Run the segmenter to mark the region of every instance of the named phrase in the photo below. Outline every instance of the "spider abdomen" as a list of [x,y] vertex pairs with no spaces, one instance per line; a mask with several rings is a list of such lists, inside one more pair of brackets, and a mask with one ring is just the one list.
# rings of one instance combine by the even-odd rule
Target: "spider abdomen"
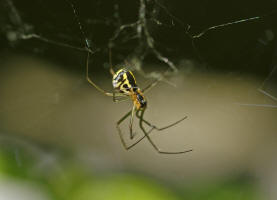
[[115,73],[113,77],[113,81],[112,81],[114,89],[119,90],[119,92],[124,93],[128,95],[130,95],[136,91],[138,87],[137,87],[135,78],[132,72],[128,70],[124,69],[120,69]]
[[132,72],[126,69],[120,69],[114,74],[113,79],[113,85],[114,89],[118,90],[118,91],[127,95],[130,96],[135,105],[137,110],[143,109],[146,108],[147,102],[146,104],[146,100],[142,92],[138,86],[137,86],[135,78]]

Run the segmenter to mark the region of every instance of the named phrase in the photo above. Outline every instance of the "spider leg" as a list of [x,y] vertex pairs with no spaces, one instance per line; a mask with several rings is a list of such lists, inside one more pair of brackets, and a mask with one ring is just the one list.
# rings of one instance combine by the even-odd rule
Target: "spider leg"
[[133,139],[135,134],[133,132],[133,128],[132,130],[133,123],[134,113],[136,108],[134,104],[131,112],[131,115],[129,127],[130,133],[130,139]]
[[143,93],[145,93],[152,89],[153,87],[157,85],[157,83],[161,80],[159,79],[158,79],[154,81],[147,86],[143,89],[142,90]]
[[113,93],[107,92],[94,83],[89,77],[89,57],[90,53],[89,51],[87,55],[86,68],[86,77],[87,81],[99,91],[107,96],[113,96]]
[[183,151],[171,152],[161,150],[153,141],[150,137],[148,132],[146,132],[143,126],[143,117],[145,110],[142,110],[141,113],[139,123],[139,125],[145,136],[153,147],[158,153],[165,154],[179,154],[186,153],[192,151],[192,149]]
[[118,102],[122,102],[128,100],[129,100],[128,96],[124,95],[125,94],[113,92],[113,102],[118,103]]
[[141,120],[149,126],[156,130],[161,131],[176,125],[177,124],[181,122],[185,119],[188,117],[186,116],[184,117],[179,120],[178,120],[175,122],[166,126],[160,128],[156,126],[151,124],[151,123],[144,119],[140,117],[138,111],[136,114],[137,118],[141,119]]
[[109,58],[110,68],[110,72],[112,76],[115,74],[115,73],[112,66],[112,55],[111,48],[109,45]]
[[157,85],[158,82],[163,81],[168,84],[174,87],[176,87],[176,85],[168,80],[165,76],[169,73],[169,69],[168,69],[162,73],[159,78],[158,78],[143,89],[142,92],[146,93],[146,92],[150,91],[153,87]]
[[[132,144],[131,145],[127,145],[127,144],[124,139],[123,136],[122,132],[119,126],[130,114],[131,116],[132,110],[127,113],[118,121],[116,126],[118,131],[121,142],[125,149],[128,150],[135,146],[136,145],[143,139],[144,139],[145,136],[142,137]],[[147,133],[149,134],[153,129],[153,128]]]
[[[128,145],[128,149],[127,150],[135,146],[136,145],[146,137],[144,134],[142,137],[135,142],[129,146]],[[149,134],[155,129],[153,128],[151,129],[146,133]]]
[[91,51],[89,42],[85,35],[84,31],[83,30],[82,25],[79,20],[77,13],[77,10],[76,10],[74,5],[69,0],[65,0],[68,2],[72,9],[76,20],[79,26],[79,28],[84,39],[86,48],[85,48],[87,52],[86,69],[86,77],[87,81],[99,91],[107,96],[113,96],[113,94],[109,92],[107,92],[94,83],[89,77],[89,59]]
[[[147,132],[148,136],[153,130],[156,130],[161,131],[171,127],[179,123],[188,117],[186,116],[181,119],[169,125],[165,126],[161,128],[156,127],[158,126],[153,125],[149,122],[142,118],[141,120],[149,126],[152,128]],[[145,135],[143,136],[136,142],[133,144],[137,144],[135,143],[139,142],[146,137]],[[140,118],[139,114],[138,116],[139,111],[138,112],[137,110],[136,115],[138,118],[139,120]]]
[[[170,70],[165,70],[167,71],[164,71],[160,77],[151,83],[143,89],[142,88],[142,92],[146,93],[146,92],[150,91],[153,87],[157,85],[158,82],[163,80],[164,78],[165,80],[165,76],[169,71]],[[171,85],[173,84],[168,81],[166,82],[170,83]]]
[[31,39],[36,39],[42,41],[46,43],[52,44],[58,46],[74,49],[80,51],[86,51],[91,53],[95,53],[92,50],[85,47],[74,46],[74,45],[69,44],[54,40],[50,39],[47,38],[41,35],[34,33],[27,34],[23,33],[19,35],[20,39],[26,40]]

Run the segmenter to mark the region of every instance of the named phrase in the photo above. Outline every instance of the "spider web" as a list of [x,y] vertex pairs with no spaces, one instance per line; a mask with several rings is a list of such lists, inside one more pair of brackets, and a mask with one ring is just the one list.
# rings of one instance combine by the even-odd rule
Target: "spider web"
[[[176,60],[184,58],[199,60],[203,63],[210,63],[216,65],[220,65],[228,60],[227,68],[242,61],[237,67],[247,71],[261,72],[265,79],[258,90],[268,97],[276,101],[276,62],[273,58],[276,53],[271,53],[277,49],[274,45],[276,29],[274,5],[269,2],[258,4],[249,1],[243,6],[237,2],[227,5],[232,8],[237,8],[237,12],[229,11],[224,15],[222,10],[216,12],[217,8],[211,5],[220,5],[219,1],[215,1],[208,4],[200,1],[183,3],[153,0],[153,1],[140,0],[136,1],[111,1],[107,0],[89,1],[51,1],[29,0],[25,1],[7,0],[1,0],[0,10],[2,17],[0,18],[1,50],[11,49],[18,52],[31,52],[52,60],[68,63],[79,63],[83,58],[80,53],[90,51],[93,55],[95,66],[100,66],[95,70],[102,71],[107,62],[109,46],[113,51],[113,63],[118,63],[125,59],[131,62],[131,66],[145,77],[154,78],[159,78],[161,73],[149,73],[143,66],[143,61],[157,62],[170,69],[173,74],[177,72]],[[254,57],[262,58],[268,68],[261,68],[261,63],[256,64]],[[276,107],[273,105],[251,104],[244,104],[240,105],[257,106],[267,106]],[[263,57],[266,51],[271,57]],[[249,7],[249,11],[243,10],[244,6]],[[78,53],[71,53],[73,48]],[[219,50],[210,51],[212,47]],[[236,55],[229,52],[240,52]]]
[[[258,10],[253,6],[259,6],[261,5],[249,4],[255,8],[247,13],[248,17],[245,17],[245,10],[238,10],[232,18],[225,18],[221,20],[216,19],[212,23],[208,20],[215,19],[214,14],[201,25],[198,19],[203,20],[203,14],[198,13],[198,18],[191,18],[197,16],[188,9],[195,5],[191,2],[187,2],[186,14],[180,15],[180,9],[176,5],[176,1],[169,5],[167,2],[138,0],[135,4],[127,1],[94,1],[88,2],[84,1],[78,2],[61,1],[57,2],[43,2],[31,0],[24,2],[8,0],[2,0],[2,10],[4,14],[1,23],[1,33],[5,36],[3,40],[8,46],[19,48],[26,50],[26,43],[22,40],[32,40],[38,48],[34,48],[29,41],[28,45],[32,51],[44,51],[46,47],[41,44],[40,46],[33,40],[39,40],[51,45],[53,44],[82,51],[90,51],[92,52],[99,51],[101,55],[95,58],[97,63],[103,63],[106,58],[108,47],[112,47],[115,61],[130,58],[135,58],[141,62],[145,59],[155,60],[165,64],[174,72],[178,71],[176,65],[172,60],[177,57],[183,57],[185,53],[188,58],[199,58],[208,61],[210,59],[207,51],[209,47],[205,46],[201,49],[201,43],[206,44],[202,40],[209,38],[210,33],[215,33],[214,37],[221,43],[223,36],[226,41],[225,29],[229,30],[234,29],[229,34],[236,34],[230,42],[237,40],[236,44],[244,39],[246,34],[250,41],[259,36],[256,34],[249,35],[249,31],[244,31],[247,29],[260,32],[264,25],[271,23],[275,12],[269,3],[265,4]],[[181,16],[177,16],[167,7],[172,6],[174,11]],[[134,65],[135,70],[142,70],[141,65]],[[227,49],[225,54],[234,49]],[[90,50],[87,47],[86,43],[89,43]],[[243,12],[243,16],[236,16]],[[233,48],[242,48],[240,45]],[[211,27],[206,25],[211,23]],[[219,3],[215,0],[214,4]],[[206,9],[210,8],[203,6]]]
[[[254,2],[250,0],[229,2],[216,0],[211,1],[195,0],[185,1],[139,0],[134,1],[126,0],[119,0],[69,1],[65,0],[57,1],[29,0],[0,0],[0,50],[2,54],[7,53],[36,55],[52,62],[61,63],[64,71],[74,70],[83,73],[86,53],[90,51],[92,64],[90,70],[96,74],[107,73],[109,66],[108,56],[110,47],[112,51],[112,64],[123,63],[125,59],[132,69],[136,71],[146,78],[159,79],[164,75],[164,71],[168,69],[170,73],[165,74],[173,77],[182,70],[182,63],[195,62],[208,71],[214,69],[228,73],[237,72],[254,74],[263,80],[254,91],[263,94],[265,99],[272,99],[272,104],[256,102],[251,99],[246,102],[238,102],[239,105],[254,108],[258,107],[277,108],[277,93],[276,82],[277,78],[276,41],[277,26],[276,13],[277,6],[272,1]],[[61,137],[57,140],[62,141],[69,136],[60,137],[62,131],[67,132],[66,125],[60,124],[65,129],[61,131],[55,127],[49,130],[45,127],[54,125],[40,123],[52,118],[57,119],[65,116],[56,114],[56,110],[60,109],[60,113],[67,113],[71,104],[66,104],[65,90],[50,91],[38,98],[40,104],[51,104],[48,109],[31,118],[23,124],[22,130],[28,132],[30,127],[34,127],[35,134],[47,138]],[[36,141],[30,141],[26,137],[10,136],[10,130],[5,130],[1,128],[0,143],[9,146],[14,154],[18,166],[22,165],[20,149],[28,149],[38,164],[46,162],[46,169],[58,159],[56,154],[49,151]],[[39,90],[25,94],[2,110],[2,106],[0,112],[8,113],[18,109],[18,104],[25,97],[27,102],[37,95]],[[78,141],[76,132],[83,132],[78,137],[91,138],[95,139],[96,143],[99,136],[95,136],[88,129],[81,129],[74,131],[74,140]],[[69,86],[71,95],[85,97],[74,91],[79,90],[78,85],[85,81],[85,75],[80,80],[76,81]],[[102,105],[102,110],[92,110],[94,117],[100,112],[106,114],[105,119],[110,122],[112,117],[117,120],[115,116],[105,113],[111,107]],[[104,163],[101,167],[107,167],[103,154],[97,152],[97,143],[93,148],[97,155],[91,156],[91,150],[88,157],[100,160]],[[91,117],[82,116],[85,126],[90,125],[93,115],[86,115]],[[205,101],[210,97],[206,94],[197,95]],[[101,131],[95,122],[91,128]],[[113,112],[121,116],[122,110],[118,109]],[[115,126],[111,122],[111,130],[116,133]],[[154,63],[154,67],[149,69],[147,63]],[[234,90],[223,91],[224,87],[218,93],[229,92]],[[167,78],[162,80],[173,85]],[[63,84],[56,86],[56,81],[53,87],[62,87]],[[163,122],[167,124],[166,114]],[[185,70],[190,71],[189,67],[185,66]],[[110,134],[110,129],[103,129]],[[104,127],[102,121],[98,126]],[[124,127],[128,127],[128,119]],[[53,131],[48,135],[48,130]],[[11,127],[15,124],[7,124]],[[33,84],[41,80],[36,80]]]

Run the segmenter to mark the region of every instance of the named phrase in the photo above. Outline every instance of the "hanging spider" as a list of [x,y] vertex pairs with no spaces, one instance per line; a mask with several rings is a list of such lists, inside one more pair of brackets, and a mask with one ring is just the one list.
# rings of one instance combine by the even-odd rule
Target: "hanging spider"
[[[111,50],[109,51],[110,67],[110,72],[113,77],[112,83],[114,90],[113,92],[107,92],[101,88],[90,79],[89,74],[89,59],[90,51],[87,55],[86,70],[86,78],[89,83],[102,93],[107,96],[113,97],[113,101],[116,102],[123,101],[129,98],[133,101],[133,105],[132,109],[128,112],[118,121],[116,126],[122,143],[125,149],[127,150],[131,148],[137,144],[146,137],[150,143],[158,153],[165,154],[179,154],[189,152],[193,150],[189,150],[173,152],[163,151],[153,142],[149,135],[154,129],[160,131],[164,130],[173,126],[179,123],[188,117],[186,116],[179,120],[171,124],[161,128],[159,128],[147,121],[143,118],[144,114],[147,107],[147,102],[143,93],[145,93],[155,86],[159,80],[154,81],[145,88],[141,90],[137,85],[136,80],[132,72],[124,68],[120,69],[115,73],[112,66],[111,57]],[[144,134],[145,135],[134,143],[128,146],[124,140],[122,132],[120,128],[120,124],[124,121],[131,115],[129,125],[130,134],[130,138],[133,139],[134,135],[133,134],[133,119],[136,112],[136,117],[139,119],[139,125]],[[147,132],[144,127],[143,123],[147,124],[151,129]]]
[[[72,8],[75,17],[85,41],[85,46],[88,52],[87,56],[86,67],[86,78],[89,83],[102,93],[107,96],[113,97],[113,101],[116,102],[123,101],[129,98],[133,101],[133,106],[131,110],[127,113],[118,121],[116,126],[122,143],[125,149],[127,150],[133,147],[141,141],[142,139],[147,138],[150,143],[158,153],[165,154],[177,154],[186,153],[192,151],[191,149],[189,150],[173,152],[163,151],[153,142],[149,135],[153,130],[161,131],[171,127],[179,123],[188,117],[186,116],[179,120],[167,126],[160,128],[154,125],[147,121],[143,117],[145,111],[147,107],[147,102],[143,93],[145,93],[155,86],[160,80],[155,81],[142,90],[137,86],[135,78],[132,72],[124,68],[121,69],[114,73],[111,60],[111,48],[109,47],[110,72],[113,77],[112,83],[114,90],[113,92],[107,92],[101,88],[90,79],[89,74],[89,61],[91,50],[89,42],[85,36],[82,26],[77,15],[76,10],[74,6],[70,1],[66,0]],[[134,136],[132,128],[134,115],[136,113],[137,118],[139,119],[139,125],[144,134],[145,135],[134,143],[128,146],[124,140],[122,132],[120,128],[120,124],[124,121],[131,115],[130,120],[129,127],[130,133],[130,137],[132,140]],[[148,132],[144,129],[143,122],[151,128]]]
[[[189,152],[193,150],[189,150],[176,152],[169,152],[160,150],[150,137],[149,134],[154,130],[162,131],[175,125],[187,118],[187,116],[165,127],[159,128],[147,121],[143,117],[145,111],[147,107],[147,102],[143,93],[145,93],[155,86],[159,80],[152,83],[142,90],[137,86],[135,78],[132,72],[124,68],[114,72],[111,63],[111,52],[110,55],[110,72],[113,77],[113,85],[114,91],[111,93],[106,91],[102,89],[92,81],[89,77],[88,68],[89,70],[89,57],[92,52],[88,41],[86,38],[77,14],[76,10],[74,6],[69,0],[65,0],[71,7],[73,11],[75,17],[80,29],[81,33],[85,40],[86,44],[86,48],[82,48],[74,46],[51,40],[36,34],[22,35],[22,39],[26,39],[35,38],[45,42],[74,49],[88,52],[86,66],[86,77],[87,81],[99,91],[107,96],[113,97],[113,102],[118,102],[130,97],[133,102],[133,108],[121,118],[117,123],[117,127],[120,138],[122,143],[126,150],[130,149],[137,144],[146,137],[151,144],[159,153],[168,154],[179,154]],[[130,137],[132,140],[134,136],[132,129],[134,114],[136,114],[136,116],[139,120],[139,125],[144,134],[139,140],[129,146],[125,142],[120,128],[120,124],[124,121],[131,115],[130,120],[129,126],[130,132]],[[186,32],[190,37],[192,41],[193,47],[196,49],[194,42],[194,40],[201,37],[209,31],[213,30],[227,26],[246,22],[251,21],[259,20],[274,13],[274,12],[268,14],[230,22],[210,27],[195,35],[191,35],[189,32],[190,25],[188,25]],[[179,21],[179,23],[184,24],[180,20],[170,13],[166,11],[175,21]],[[143,123],[147,125],[152,128],[148,132],[144,129]],[[155,1],[158,6],[164,9],[162,5]]]

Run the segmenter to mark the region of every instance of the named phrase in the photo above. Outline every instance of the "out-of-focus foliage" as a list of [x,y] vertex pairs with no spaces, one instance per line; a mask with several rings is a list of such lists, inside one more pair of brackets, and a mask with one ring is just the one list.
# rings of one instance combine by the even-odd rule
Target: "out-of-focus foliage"
[[152,178],[148,178],[143,175],[135,173],[110,172],[109,174],[95,174],[94,172],[77,165],[72,160],[60,161],[58,166],[55,162],[56,167],[45,168],[37,165],[28,153],[21,149],[19,154],[10,149],[6,149],[5,151],[1,150],[0,155],[0,179],[5,181],[9,179],[22,181],[21,184],[25,182],[32,183],[43,191],[45,191],[50,198],[60,200],[64,199],[69,200],[122,200],[175,200],[185,199],[196,200],[230,200],[235,199],[252,200],[256,200],[260,199],[257,191],[252,184],[246,181],[214,182],[208,182],[204,184],[195,184],[182,186],[182,184],[171,186],[167,184],[163,184]]
[[17,158],[17,152],[6,150],[8,151],[0,151],[0,177],[7,179],[8,178],[19,179],[17,180],[32,182],[48,192],[50,196],[56,199],[78,200],[97,199],[106,199],[123,200],[127,199],[162,200],[175,200],[179,199],[177,195],[165,186],[151,179],[141,175],[129,173],[114,173],[97,175],[86,170],[80,166],[76,166],[73,161],[61,161],[59,167],[41,168],[38,164],[33,162],[34,160],[30,159],[29,155],[24,152],[20,152],[20,158]]
[[183,191],[183,195],[184,199],[201,200],[232,200],[236,199],[251,200],[257,200],[262,199],[260,194],[257,191],[255,187],[250,183],[244,180],[231,181],[231,180],[227,182],[211,183],[203,185],[199,185],[195,186],[194,187],[189,189],[187,188]]

